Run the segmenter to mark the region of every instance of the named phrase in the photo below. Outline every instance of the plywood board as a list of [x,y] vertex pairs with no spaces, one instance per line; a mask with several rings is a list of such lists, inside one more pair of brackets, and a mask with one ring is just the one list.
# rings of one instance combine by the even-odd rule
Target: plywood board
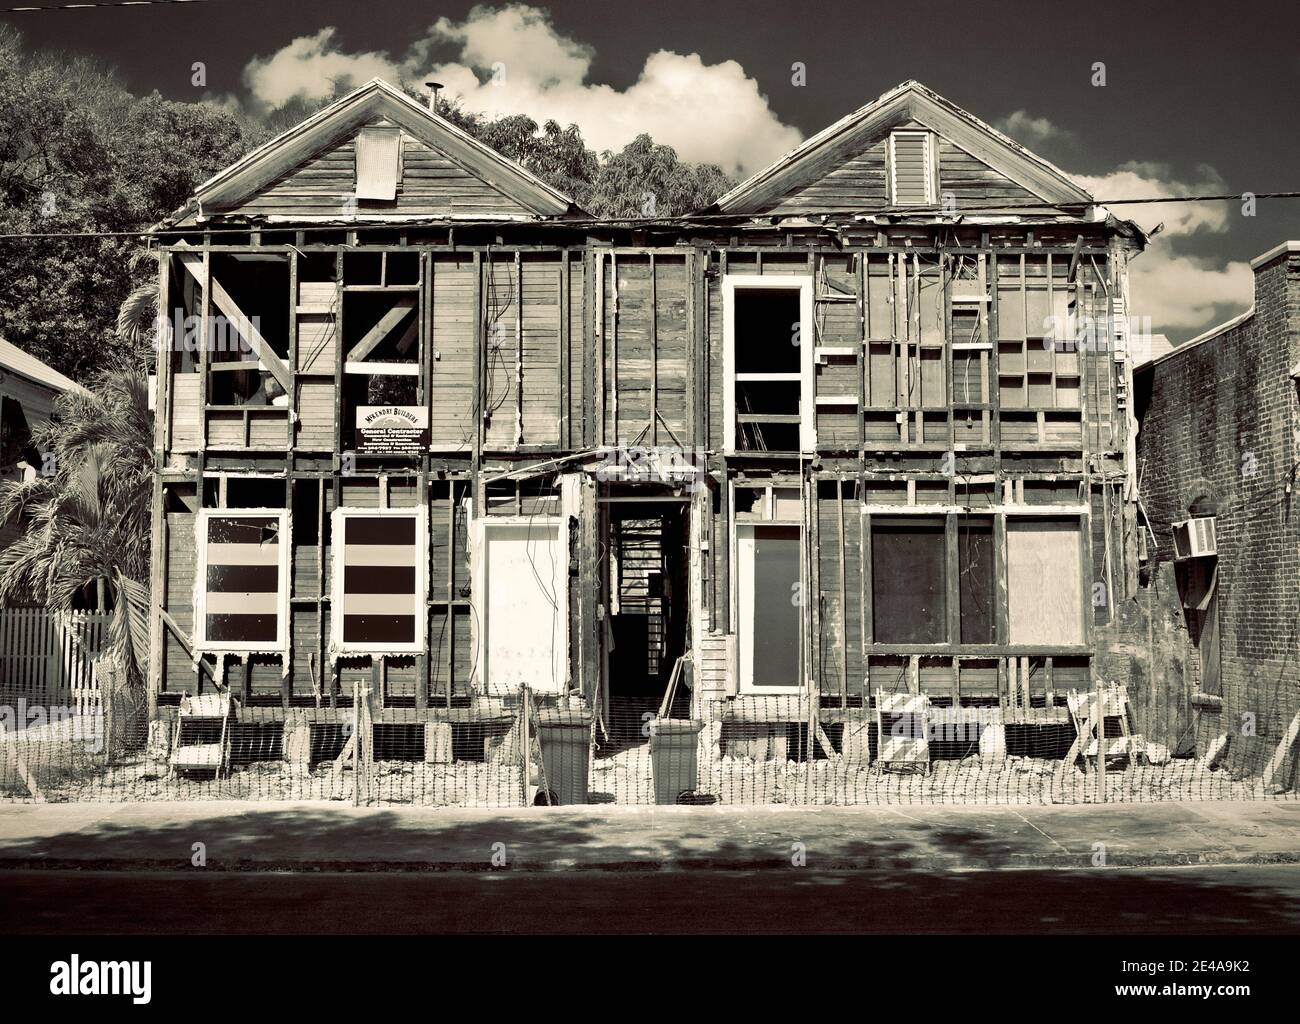
[[1081,577],[1079,527],[1077,520],[1051,519],[1011,519],[1007,523],[1009,637],[1012,644],[1066,645],[1083,643],[1083,581]]
[[481,554],[485,573],[485,663],[489,692],[512,692],[525,683],[538,693],[562,693],[567,677],[567,596],[568,558],[559,523],[535,517],[530,522],[482,525],[484,540]]

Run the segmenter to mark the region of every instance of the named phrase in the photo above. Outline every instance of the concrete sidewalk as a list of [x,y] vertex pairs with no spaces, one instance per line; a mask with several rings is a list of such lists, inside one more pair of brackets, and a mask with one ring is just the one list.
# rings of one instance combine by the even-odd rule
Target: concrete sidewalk
[[209,802],[0,806],[0,870],[33,867],[193,870],[194,844],[202,842],[208,868],[218,870],[491,870],[502,866],[533,870],[589,868],[635,870],[789,867],[802,845],[808,866],[826,868],[939,870],[1091,866],[1104,843],[1106,867],[1300,862],[1300,802],[1260,801],[1045,807],[972,806],[830,807],[642,807],[620,806],[479,810],[440,808],[373,809],[323,804]]

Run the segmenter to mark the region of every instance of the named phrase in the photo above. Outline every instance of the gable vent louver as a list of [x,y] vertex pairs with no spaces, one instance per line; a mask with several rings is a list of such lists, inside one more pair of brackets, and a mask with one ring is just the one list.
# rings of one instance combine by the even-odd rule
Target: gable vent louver
[[894,131],[890,137],[891,190],[893,206],[927,206],[936,204],[933,165],[933,144],[931,134],[927,131]]

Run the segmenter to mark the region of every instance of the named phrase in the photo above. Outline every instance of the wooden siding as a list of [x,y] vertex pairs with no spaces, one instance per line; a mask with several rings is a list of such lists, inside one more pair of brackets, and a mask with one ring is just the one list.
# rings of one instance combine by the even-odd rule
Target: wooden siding
[[[307,217],[343,216],[349,209],[354,213],[378,212],[428,216],[531,216],[531,211],[435,149],[404,131],[402,135],[401,174],[395,201],[355,201],[356,131],[321,153],[309,157],[255,194],[232,206],[223,208],[223,212],[251,215],[293,215]],[[373,123],[382,127],[390,123],[380,118]]]
[[[887,163],[888,133],[855,152],[844,154],[837,165],[810,180],[790,188],[779,198],[764,207],[765,212],[818,214],[839,211],[853,211],[888,206]],[[939,204],[943,205],[945,193],[951,194],[956,210],[1007,203],[1022,204],[1042,201],[1034,193],[1003,175],[942,136],[936,136],[938,140],[939,184]],[[900,128],[925,128],[919,123],[911,120]]]
[[431,445],[437,451],[468,451],[473,445],[477,422],[474,369],[476,310],[479,295],[472,253],[448,256],[436,255],[431,258],[431,343],[434,351],[430,392],[434,397],[430,410]]

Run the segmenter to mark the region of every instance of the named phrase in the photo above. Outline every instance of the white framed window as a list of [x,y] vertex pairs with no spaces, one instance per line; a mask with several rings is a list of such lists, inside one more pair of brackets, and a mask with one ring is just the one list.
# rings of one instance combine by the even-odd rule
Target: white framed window
[[891,132],[889,139],[889,175],[891,204],[898,206],[937,206],[937,177],[934,135],[928,130],[899,129]]
[[197,650],[274,653],[287,651],[290,547],[286,509],[202,509],[196,519],[197,566],[194,641]]
[[568,626],[569,532],[566,518],[555,516],[485,516],[474,522],[471,577],[476,582],[472,592],[473,621],[477,631],[478,675],[489,694],[516,693],[524,683],[537,693],[562,694],[568,683]]
[[751,451],[813,451],[817,445],[814,394],[814,351],[816,343],[813,315],[813,278],[809,275],[729,275],[723,277],[724,349],[724,413],[725,447],[728,453]]
[[427,508],[337,509],[331,515],[332,581],[331,649],[346,653],[422,653],[426,648],[428,552]]
[[765,695],[800,693],[805,676],[804,651],[804,578],[799,490],[795,487],[766,487],[745,518],[735,520],[733,589],[737,642],[738,693]]

